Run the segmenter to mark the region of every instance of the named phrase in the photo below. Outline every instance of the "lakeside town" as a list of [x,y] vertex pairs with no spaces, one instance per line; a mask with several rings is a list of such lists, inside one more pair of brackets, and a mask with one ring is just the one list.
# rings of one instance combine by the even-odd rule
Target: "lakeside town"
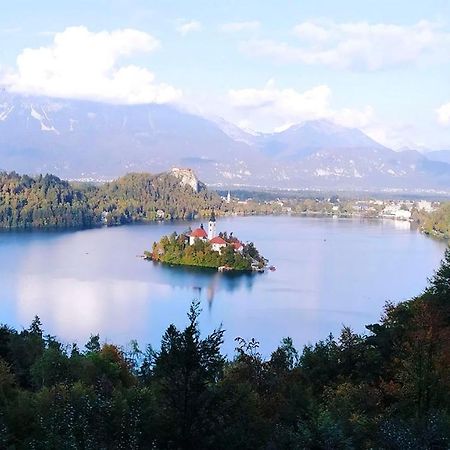
[[329,216],[337,218],[344,217],[378,218],[412,222],[419,221],[421,216],[433,213],[440,208],[442,202],[438,201],[408,199],[357,199],[341,198],[336,195],[328,196],[319,196],[306,198],[296,197],[277,197],[268,199],[258,198],[258,193],[254,196],[246,196],[244,192],[240,192],[238,196],[233,196],[229,192],[225,195],[221,195],[225,205],[223,209],[224,215],[270,214],[311,215]]

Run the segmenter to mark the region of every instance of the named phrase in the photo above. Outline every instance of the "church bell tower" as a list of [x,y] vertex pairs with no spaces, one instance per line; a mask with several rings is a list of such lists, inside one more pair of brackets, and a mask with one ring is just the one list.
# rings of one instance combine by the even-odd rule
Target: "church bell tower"
[[208,223],[208,238],[209,240],[213,239],[216,235],[216,222],[215,213],[213,209]]

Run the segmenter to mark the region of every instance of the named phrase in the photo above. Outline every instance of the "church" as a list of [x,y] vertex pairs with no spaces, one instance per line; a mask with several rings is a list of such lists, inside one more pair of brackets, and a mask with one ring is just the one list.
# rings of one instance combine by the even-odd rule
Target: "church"
[[[211,242],[212,250],[217,251],[220,253],[222,248],[226,247],[227,243],[223,238],[217,235],[216,230],[216,220],[214,210],[213,210],[210,217],[208,224],[208,231],[205,230],[202,223],[199,228],[194,229],[193,231],[188,234],[189,240],[189,244],[193,245],[197,239],[201,240],[205,242]],[[242,244],[234,242],[232,244],[235,250],[238,251],[243,248]]]

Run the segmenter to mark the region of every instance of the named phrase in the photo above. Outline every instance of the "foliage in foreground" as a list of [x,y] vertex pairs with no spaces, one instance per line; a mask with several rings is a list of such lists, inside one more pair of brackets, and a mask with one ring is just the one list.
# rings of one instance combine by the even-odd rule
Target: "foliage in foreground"
[[238,339],[235,357],[228,361],[221,353],[224,331],[220,329],[205,337],[201,337],[198,324],[199,305],[192,304],[185,330],[169,326],[157,351],[149,347],[143,354],[134,343],[128,351],[109,344],[100,345],[99,336],[92,336],[82,352],[76,345],[66,346],[44,333],[37,317],[29,329],[18,332],[5,326],[0,329],[0,447],[14,449],[302,449],[448,449],[450,445],[450,251],[447,251],[443,263],[422,295],[396,306],[388,304],[379,323],[368,326],[369,335],[359,335],[344,327],[338,339],[331,337],[312,346],[306,346],[300,355],[287,337],[267,360],[258,352],[258,342]]

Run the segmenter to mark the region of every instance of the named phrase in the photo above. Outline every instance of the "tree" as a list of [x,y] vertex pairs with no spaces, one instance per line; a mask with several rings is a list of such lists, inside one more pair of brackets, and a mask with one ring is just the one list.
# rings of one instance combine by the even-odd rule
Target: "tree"
[[88,342],[87,342],[85,346],[87,354],[97,353],[100,352],[101,347],[100,346],[100,338],[99,334],[95,334],[97,335],[91,335]]
[[223,329],[216,330],[205,338],[201,340],[198,322],[198,318],[200,311],[198,303],[193,303],[188,314],[189,323],[184,331],[180,331],[173,325],[169,326],[163,337],[160,350],[155,353],[152,365],[152,384],[155,389],[158,415],[157,419],[161,432],[160,445],[165,448],[171,445],[175,448],[192,449],[201,448],[211,431],[212,399],[213,395],[209,386],[215,383],[222,377],[224,358],[220,353],[220,349],[223,342]]

